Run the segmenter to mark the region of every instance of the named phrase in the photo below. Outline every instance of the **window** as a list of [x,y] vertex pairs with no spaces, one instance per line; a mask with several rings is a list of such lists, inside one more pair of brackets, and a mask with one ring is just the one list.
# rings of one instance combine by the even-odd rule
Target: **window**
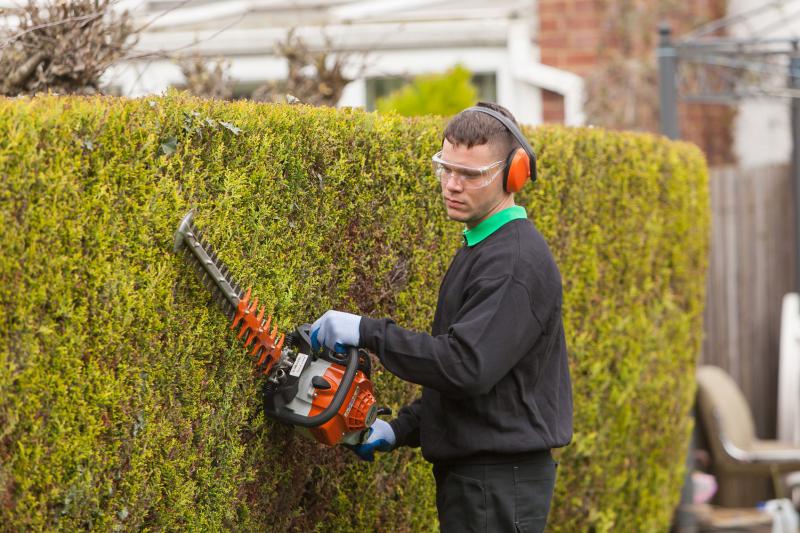
[[[395,76],[392,77],[382,77],[368,78],[366,81],[366,109],[369,111],[374,111],[376,107],[376,103],[377,99],[388,95],[394,91],[401,88],[411,82],[411,77]],[[474,73],[471,80],[472,84],[477,88],[479,100],[494,102],[496,101],[496,76],[493,71],[492,73]]]

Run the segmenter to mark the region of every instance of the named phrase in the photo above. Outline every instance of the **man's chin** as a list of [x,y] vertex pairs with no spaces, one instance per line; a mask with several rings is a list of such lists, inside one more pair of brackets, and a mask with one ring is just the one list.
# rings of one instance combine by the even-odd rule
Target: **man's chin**
[[454,221],[461,222],[465,222],[469,220],[469,216],[465,213],[449,207],[446,207],[446,211],[449,218]]

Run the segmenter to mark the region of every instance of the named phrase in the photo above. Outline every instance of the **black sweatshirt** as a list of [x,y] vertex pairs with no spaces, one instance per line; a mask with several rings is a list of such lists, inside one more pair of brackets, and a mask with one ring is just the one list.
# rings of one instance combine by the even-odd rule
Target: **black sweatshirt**
[[392,320],[363,317],[360,324],[360,344],[376,353],[386,369],[404,380],[423,386],[421,398],[400,410],[398,417],[390,422],[399,446],[421,446],[424,458],[433,463],[495,463],[523,459],[534,452],[567,445],[572,438],[572,395],[561,310],[562,298],[561,277],[548,246],[539,232],[526,217],[507,222],[473,246],[463,246],[456,254],[441,284],[431,335],[400,328]]

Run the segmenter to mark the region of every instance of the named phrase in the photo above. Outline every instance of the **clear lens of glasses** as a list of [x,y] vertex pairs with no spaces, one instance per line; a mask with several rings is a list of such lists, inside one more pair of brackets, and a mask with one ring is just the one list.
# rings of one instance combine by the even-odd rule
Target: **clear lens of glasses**
[[486,166],[477,168],[473,167],[469,167],[445,161],[441,157],[441,151],[432,156],[432,162],[434,173],[442,184],[447,183],[451,178],[457,177],[465,188],[474,189],[488,186],[500,172],[503,166],[504,161],[497,161]]

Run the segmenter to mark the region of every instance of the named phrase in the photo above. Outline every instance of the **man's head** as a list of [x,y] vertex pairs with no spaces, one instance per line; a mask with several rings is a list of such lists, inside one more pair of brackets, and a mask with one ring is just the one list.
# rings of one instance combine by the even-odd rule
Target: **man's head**
[[[513,193],[506,192],[503,187],[503,174],[509,153],[520,145],[504,124],[495,118],[482,112],[466,110],[453,117],[445,128],[442,149],[437,166],[445,205],[449,217],[473,227],[496,212],[514,205]],[[477,105],[499,112],[515,124],[515,119],[507,109],[496,104],[482,102]]]
[[[455,145],[465,145],[468,149],[475,145],[489,144],[495,152],[498,159],[505,159],[512,149],[520,147],[513,135],[503,124],[493,117],[487,114],[468,110],[464,110],[453,117],[447,125],[444,132],[444,139]],[[478,102],[475,107],[483,107],[499,113],[518,126],[516,121],[512,114],[504,107],[494,103],[484,102]]]

